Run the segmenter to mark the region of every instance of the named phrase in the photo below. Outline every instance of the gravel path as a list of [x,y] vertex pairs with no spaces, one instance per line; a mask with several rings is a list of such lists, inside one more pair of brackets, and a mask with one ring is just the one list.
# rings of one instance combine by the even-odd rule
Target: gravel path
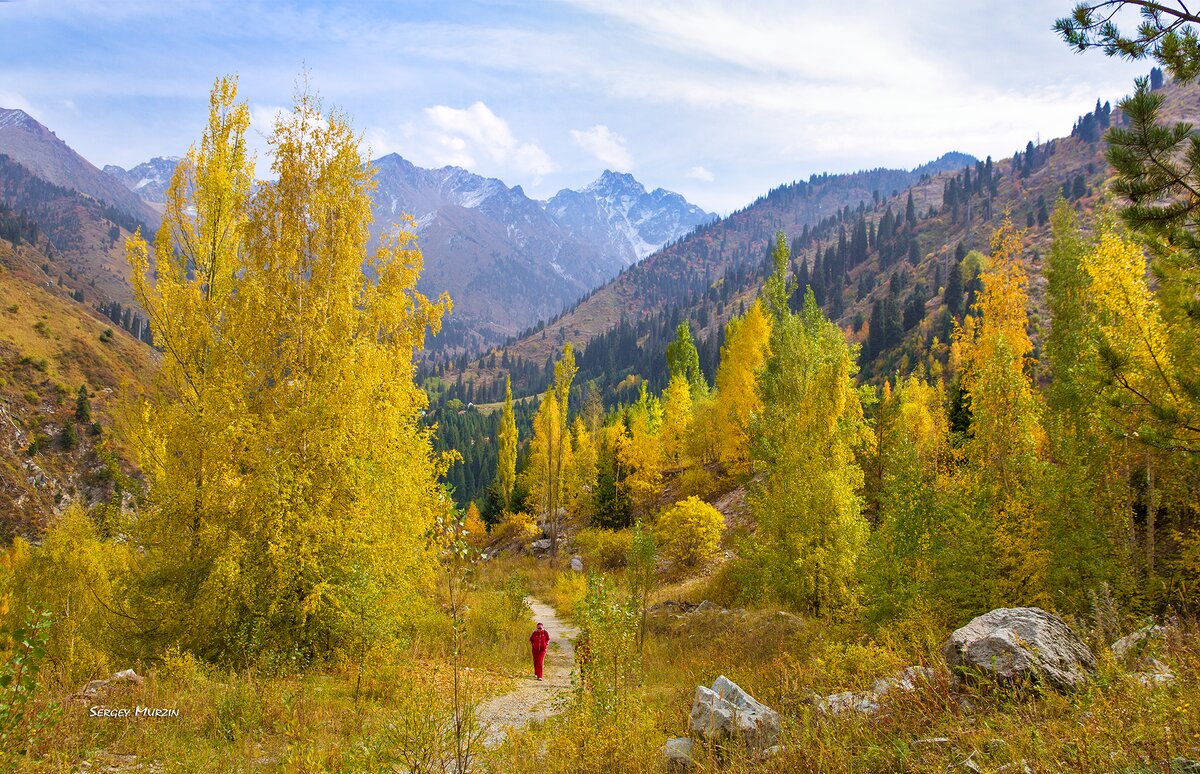
[[560,620],[554,608],[529,596],[526,600],[532,610],[534,621],[543,623],[551,638],[544,665],[543,681],[537,681],[533,674],[532,656],[527,653],[529,660],[528,673],[516,689],[481,704],[477,710],[477,717],[485,729],[484,742],[489,748],[501,743],[509,729],[519,729],[534,721],[541,722],[558,711],[555,700],[570,689],[574,660],[573,640],[578,634],[578,629]]

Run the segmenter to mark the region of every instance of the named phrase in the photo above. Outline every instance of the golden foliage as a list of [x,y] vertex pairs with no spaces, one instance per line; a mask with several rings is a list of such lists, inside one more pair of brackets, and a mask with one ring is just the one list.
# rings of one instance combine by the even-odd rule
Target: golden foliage
[[678,565],[690,567],[708,560],[717,552],[725,526],[724,516],[712,506],[694,495],[671,506],[659,516],[655,531],[661,555]]
[[146,243],[135,236],[127,247],[137,292],[164,352],[161,388],[139,401],[132,438],[150,490],[139,520],[141,615],[161,622],[154,639],[161,644],[175,642],[208,658],[244,660],[264,651],[299,653],[301,661],[337,644],[366,619],[392,629],[399,609],[423,583],[422,547],[427,526],[447,505],[435,482],[440,466],[432,451],[430,432],[418,424],[426,396],[413,382],[412,354],[423,346],[425,328],[437,330],[450,301],[431,302],[414,289],[423,262],[411,230],[385,234],[376,253],[368,254],[371,172],[346,117],[322,113],[316,98],[302,91],[292,112],[279,118],[270,141],[275,182],[263,182],[250,194],[251,161],[244,152],[248,113],[232,81],[222,80],[214,88],[208,126],[199,148],[191,150],[172,181],[151,275]]

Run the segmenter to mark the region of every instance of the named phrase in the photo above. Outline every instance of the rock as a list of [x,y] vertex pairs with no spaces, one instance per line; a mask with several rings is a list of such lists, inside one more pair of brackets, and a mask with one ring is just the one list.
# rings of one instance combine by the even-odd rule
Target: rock
[[113,674],[109,679],[112,683],[129,682],[140,685],[144,682],[143,678],[137,674],[133,669],[126,669]]
[[76,702],[86,704],[110,692],[114,685],[125,683],[140,685],[145,680],[132,669],[127,669],[118,672],[106,679],[100,679],[89,681],[80,691],[68,698]]
[[919,739],[911,742],[909,746],[915,748],[940,746],[942,745],[949,744],[951,740],[946,737],[935,737],[931,738]]
[[753,753],[757,753],[777,744],[780,733],[780,716],[776,711],[760,703],[734,683],[722,675],[715,680],[711,689],[701,686],[697,687],[690,715],[690,729],[706,739],[717,741],[732,738],[740,738]]
[[1152,639],[1161,639],[1165,632],[1164,627],[1154,624],[1150,624],[1120,638],[1109,647],[1116,659],[1123,660],[1132,653],[1141,652]]
[[785,746],[777,744],[767,748],[760,753],[757,757],[757,761],[763,761],[777,756],[781,754],[786,750]]
[[931,683],[937,675],[932,669],[920,666],[910,666],[903,669],[895,678],[883,678],[876,680],[871,691],[881,697],[885,695],[892,690],[900,690],[906,692],[910,692],[917,689],[921,685]]
[[533,550],[542,552],[550,550],[552,541],[549,538],[532,541],[531,546]]
[[693,751],[693,740],[687,737],[669,738],[664,745],[662,755],[665,768],[670,771],[689,770],[696,768],[696,763],[692,757]]
[[719,606],[708,600],[704,600],[694,609],[698,612],[718,611],[722,609]]
[[1009,682],[1027,678],[1041,681],[1061,691],[1072,691],[1082,686],[1096,671],[1094,655],[1072,630],[1060,619],[1038,608],[999,608],[978,617],[952,634],[942,649],[942,654],[950,668],[962,672],[979,672]]
[[1159,685],[1172,684],[1175,679],[1175,674],[1165,663],[1150,657],[1143,665],[1142,671],[1132,673],[1128,676],[1145,687],[1149,688]]
[[855,712],[871,715],[875,714],[880,710],[881,706],[878,695],[873,692],[842,692],[822,698],[818,697],[815,703],[818,711],[826,715],[835,717],[847,712]]
[[584,568],[583,560],[581,556],[576,555],[572,557],[570,564],[571,570],[575,572],[583,572]]

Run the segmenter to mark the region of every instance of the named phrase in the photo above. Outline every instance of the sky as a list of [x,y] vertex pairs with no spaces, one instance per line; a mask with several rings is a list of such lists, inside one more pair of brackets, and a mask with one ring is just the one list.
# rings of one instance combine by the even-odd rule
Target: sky
[[1114,61],[1097,52],[1075,54],[1050,29],[1075,0],[920,0],[841,3],[799,0],[394,0],[390,2],[220,2],[204,0],[0,0],[0,106],[26,110],[94,164],[132,166],[155,156],[180,155],[201,136],[212,81],[219,75],[237,75],[265,173],[266,135],[276,114],[289,105],[302,72],[327,105],[348,114],[374,157],[394,152],[426,168],[453,164],[516,186],[543,200],[564,187],[581,188],[607,169],[630,172],[649,188],[663,187],[721,215],[745,206],[775,186],[825,172],[846,172],[882,166],[911,168],[953,150],[1001,159],[1031,141],[1065,135],[1097,99],[1117,101],[1150,64]]

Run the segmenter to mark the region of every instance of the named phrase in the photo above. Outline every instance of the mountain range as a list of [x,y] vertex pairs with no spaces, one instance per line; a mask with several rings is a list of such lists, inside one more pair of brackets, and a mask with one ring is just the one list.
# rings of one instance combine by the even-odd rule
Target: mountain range
[[[605,171],[598,180],[579,191],[564,188],[547,202],[529,198],[522,189],[451,165],[437,169],[420,168],[395,153],[375,160],[376,188],[373,192],[374,237],[413,216],[425,262],[419,288],[429,296],[448,291],[454,303],[454,315],[433,346],[445,350],[481,349],[553,315],[656,250],[716,216],[687,202],[681,195],[660,188],[649,192],[631,175]],[[103,171],[151,205],[161,207],[178,158],[158,157],[127,170],[110,164]]]

